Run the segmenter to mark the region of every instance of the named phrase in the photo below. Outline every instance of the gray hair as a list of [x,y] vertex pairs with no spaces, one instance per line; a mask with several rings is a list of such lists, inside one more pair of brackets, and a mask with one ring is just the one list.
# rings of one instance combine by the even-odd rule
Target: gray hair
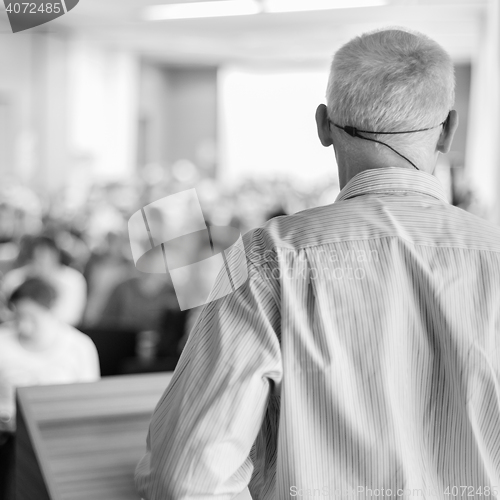
[[[367,33],[353,39],[339,49],[333,59],[327,90],[327,101],[328,113],[331,120],[341,125],[350,125],[361,129],[377,131],[392,131],[411,130],[436,126],[445,120],[454,103],[455,93],[454,67],[451,58],[440,45],[425,35],[402,28],[391,28]],[[399,136],[381,136],[369,135],[383,140],[396,138]]]

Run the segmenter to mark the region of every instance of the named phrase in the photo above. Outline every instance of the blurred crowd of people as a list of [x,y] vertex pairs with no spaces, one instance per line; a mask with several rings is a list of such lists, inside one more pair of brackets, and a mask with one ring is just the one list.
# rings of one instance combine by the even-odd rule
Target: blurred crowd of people
[[82,183],[77,191],[72,186],[52,195],[37,193],[13,179],[4,182],[0,191],[0,322],[7,322],[13,317],[8,302],[9,296],[27,279],[40,278],[50,283],[58,293],[52,308],[53,315],[63,323],[75,326],[95,339],[104,332],[116,331],[133,333],[137,341],[135,354],[170,359],[166,369],[173,369],[184,344],[186,335],[195,320],[197,310],[181,312],[169,274],[147,274],[136,270],[131,253],[127,224],[131,215],[142,207],[166,196],[195,187],[207,225],[233,226],[243,233],[275,216],[293,213],[314,206],[333,202],[339,188],[334,177],[312,184],[282,178],[246,179],[235,185],[222,185],[211,178],[194,175],[187,176],[177,170],[177,175],[169,173],[158,165],[148,165],[133,179],[122,182],[111,182],[88,185]]

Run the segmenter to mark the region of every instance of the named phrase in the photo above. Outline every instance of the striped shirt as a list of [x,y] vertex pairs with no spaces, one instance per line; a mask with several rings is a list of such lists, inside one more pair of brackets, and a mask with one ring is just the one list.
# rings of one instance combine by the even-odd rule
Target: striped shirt
[[136,469],[137,490],[148,500],[231,499],[247,486],[254,500],[373,498],[495,498],[500,491],[500,228],[449,204],[440,183],[431,174],[397,167],[363,171],[350,180],[333,204],[274,219],[244,236],[249,280],[235,292],[205,306],[192,331],[171,382],[153,414],[147,441],[147,452]]

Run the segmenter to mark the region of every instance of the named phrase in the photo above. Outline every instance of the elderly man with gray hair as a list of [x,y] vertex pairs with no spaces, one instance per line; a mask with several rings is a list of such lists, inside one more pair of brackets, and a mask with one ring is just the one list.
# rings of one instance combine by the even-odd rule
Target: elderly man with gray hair
[[448,203],[444,190],[433,174],[439,153],[448,153],[458,121],[454,103],[454,71],[451,59],[441,47],[426,36],[401,29],[386,29],[362,35],[349,42],[335,54],[327,91],[327,105],[319,105],[316,116],[321,144],[334,147],[342,190],[333,204],[274,219],[244,236],[249,279],[233,293],[206,305],[193,329],[172,380],[153,415],[145,454],[136,471],[136,484],[145,499],[229,499],[248,486],[253,499],[282,500],[289,498],[431,498],[498,497],[500,490],[500,229]]

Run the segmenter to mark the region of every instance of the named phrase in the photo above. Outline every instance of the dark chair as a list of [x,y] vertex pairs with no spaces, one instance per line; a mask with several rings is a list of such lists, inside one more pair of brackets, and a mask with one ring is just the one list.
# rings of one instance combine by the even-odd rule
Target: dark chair
[[96,346],[98,352],[101,371],[101,376],[107,376],[118,375],[122,373],[122,366],[125,359],[134,357],[136,352],[136,340],[138,332],[134,330],[124,330],[102,329],[86,328],[81,331],[89,336]]

